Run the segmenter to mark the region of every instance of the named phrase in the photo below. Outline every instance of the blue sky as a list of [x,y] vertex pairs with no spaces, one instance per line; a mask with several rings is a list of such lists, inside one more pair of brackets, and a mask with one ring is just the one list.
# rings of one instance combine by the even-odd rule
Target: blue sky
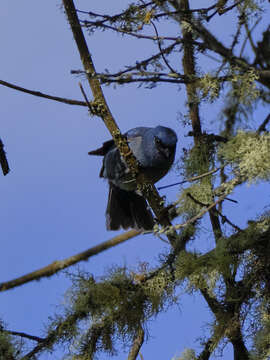
[[[1,124],[0,136],[5,144],[11,172],[6,177],[0,176],[1,196],[0,210],[2,249],[0,256],[0,282],[12,279],[84,250],[110,238],[118,232],[106,232],[104,215],[107,199],[107,184],[98,177],[102,159],[88,156],[86,152],[97,147],[111,136],[99,118],[89,117],[86,108],[62,104],[25,94],[0,86],[1,106],[0,110]],[[78,82],[82,82],[90,97],[87,82],[69,73],[71,69],[82,69],[78,53],[63,11],[60,1],[29,0],[22,2],[11,0],[2,0],[0,5],[1,79],[24,87],[53,95],[82,100]],[[187,143],[187,128],[183,129],[177,118],[177,112],[186,113],[184,87],[179,91],[176,86],[164,86],[151,90],[129,86],[116,89],[105,87],[104,91],[112,111],[122,131],[138,126],[154,126],[161,124],[172,127],[178,134],[179,140],[177,158],[182,154],[181,150]],[[9,329],[42,336],[48,317],[58,311],[58,305],[63,303],[63,295],[70,285],[69,279],[62,273],[52,278],[34,282],[0,294],[0,316],[8,325]],[[150,324],[150,339],[142,346],[142,353],[145,359],[170,359],[188,347],[197,347],[195,340],[203,333],[202,326],[211,320],[205,302],[195,295],[181,297],[180,305],[161,315]],[[138,261],[157,262],[159,254],[167,250],[166,245],[158,239],[150,235],[144,235],[101,254],[79,265],[81,269],[100,275],[113,264],[135,267]],[[106,68],[118,71],[124,63],[133,63],[140,51],[138,47],[144,46],[146,55],[158,51],[148,42],[130,40],[123,43],[122,37],[102,32],[89,38],[89,44],[98,72]],[[247,220],[255,216],[269,202],[269,186],[242,187],[233,195],[240,205],[226,205],[232,219],[236,213],[239,225],[244,226]],[[87,10],[110,11],[107,2],[95,0],[91,2],[77,1],[77,8]],[[216,120],[216,110],[220,104],[210,107],[202,106],[204,129]],[[209,233],[202,228],[201,245],[206,249],[211,248],[212,244]],[[219,26],[220,34],[224,35],[224,29],[231,25],[231,18],[223,16],[219,25],[213,21],[213,26]],[[167,184],[179,180],[176,170],[172,170],[159,184]],[[176,199],[177,187],[162,192],[170,200]],[[61,359],[61,349],[56,355],[44,354],[41,359]],[[223,359],[228,360],[233,357],[229,345],[225,350]],[[258,109],[258,119],[263,120],[268,111],[264,109]],[[128,2],[118,0],[116,10]],[[120,351],[116,359],[123,359],[124,354]],[[198,65],[203,69],[207,68],[208,62]],[[197,1],[198,7],[208,2]],[[168,31],[176,29],[172,23]],[[100,359],[106,359],[106,355],[101,355]]]

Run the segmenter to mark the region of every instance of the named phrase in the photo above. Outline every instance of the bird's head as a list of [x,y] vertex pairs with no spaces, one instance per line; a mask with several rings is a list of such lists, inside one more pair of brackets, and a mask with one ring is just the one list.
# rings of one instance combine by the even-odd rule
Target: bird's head
[[177,136],[175,132],[171,129],[166,127],[161,126],[157,126],[154,130],[154,136],[155,146],[158,151],[164,158],[169,159],[173,157],[174,158],[177,140]]

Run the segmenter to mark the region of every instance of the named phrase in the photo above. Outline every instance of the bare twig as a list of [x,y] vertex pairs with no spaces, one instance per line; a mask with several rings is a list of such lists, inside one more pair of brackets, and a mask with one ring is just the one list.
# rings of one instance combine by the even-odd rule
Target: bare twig
[[[98,14],[91,11],[84,11],[76,9],[77,12],[80,13],[95,17],[99,17],[103,19],[104,20],[96,21],[102,23],[103,23],[107,21],[113,22],[120,18],[125,17],[128,13],[129,15],[129,8],[118,14],[110,16],[111,15]],[[143,3],[142,5],[137,5],[137,9],[140,10],[145,8],[148,6],[153,4],[153,1],[147,3]]]
[[220,8],[217,8],[217,10],[213,12],[210,16],[208,16],[206,20],[209,22],[213,17],[214,16],[218,13],[220,16],[231,10],[235,7],[239,5],[239,4],[244,1],[243,0],[239,0],[239,1],[228,7],[221,10]]
[[246,35],[247,33],[245,40],[244,40],[240,51],[240,55],[238,56],[242,57],[247,41],[248,40],[249,40],[250,44],[255,55],[256,56],[257,54],[256,47],[253,41],[252,36],[251,37],[252,32],[262,19],[260,16],[250,30],[248,27],[248,25],[246,21],[245,20],[244,26],[245,24]]
[[141,231],[135,230],[131,230],[124,233],[114,237],[106,241],[83,252],[77,254],[73,256],[67,258],[63,260],[53,262],[49,265],[20,277],[7,282],[0,283],[0,291],[5,291],[25,284],[34,280],[38,280],[44,277],[49,277],[64,269],[73,265],[81,261],[86,261],[91,257],[119,244],[124,242],[141,234]]
[[161,46],[161,43],[160,38],[158,33],[157,28],[154,22],[151,19],[151,23],[153,27],[156,34],[156,36],[158,39],[158,45],[162,58],[164,62],[171,72],[177,74],[177,70],[176,72],[175,69],[173,69],[167,60],[164,54],[164,52]]
[[221,166],[223,167],[219,167],[205,173],[188,179],[184,180],[183,181],[168,185],[164,186],[158,187],[158,190],[164,189],[175,185],[181,185],[187,182],[192,182],[200,179],[213,174],[220,170],[221,169],[223,169],[226,165]]
[[[120,77],[124,74],[131,72],[129,71],[144,69],[146,68],[148,64],[162,56],[161,52],[158,53],[150,57],[138,62],[136,62],[136,64],[132,66],[128,66],[125,70],[120,71],[116,73],[111,74],[101,73],[96,73],[95,76],[100,77],[104,76],[104,77],[108,76],[109,77]],[[174,48],[177,45],[181,42],[181,38],[180,37],[178,42],[178,40],[174,42],[174,43],[167,47],[162,50],[162,53],[170,53]],[[80,70],[72,70],[71,73],[78,74],[84,73],[85,75],[85,72]]]
[[266,125],[269,123],[270,119],[270,112],[263,122],[259,127],[257,131],[258,135],[259,134],[264,131],[266,131]]
[[16,90],[30,94],[36,96],[63,103],[71,105],[87,106],[88,105],[84,102],[76,100],[68,99],[60,97],[53,96],[36,91],[31,90],[6,82],[2,80],[0,80],[0,85],[2,85]]
[[8,174],[10,170],[5,151],[4,150],[4,145],[1,139],[0,140],[0,162],[2,170],[4,176]]
[[[173,41],[177,40],[177,37],[159,36],[161,37],[156,36],[146,35],[116,27],[109,25],[102,24],[97,25],[102,28],[107,29],[133,37],[140,39],[143,39],[155,41],[159,40],[166,40]],[[95,22],[84,20],[83,22],[83,20],[79,22],[82,24],[82,27],[88,28],[92,26],[96,26],[95,23]]]
[[[242,229],[238,227],[238,226],[234,224],[224,215],[217,209],[215,207],[214,211],[222,218],[223,222],[225,222],[229,224],[231,226],[236,230],[239,232],[243,230]],[[192,194],[188,193],[187,192],[187,196],[192,199],[195,203],[199,204],[200,206],[207,207],[210,205],[208,204],[203,203],[192,196]],[[230,198],[229,200],[231,200]]]
[[225,199],[226,195],[224,195],[222,196],[206,208],[203,210],[198,214],[190,219],[184,223],[176,225],[174,225],[174,228],[178,230],[179,229],[184,227],[195,222],[195,221],[199,219],[205,214],[211,210],[216,208],[214,207]]
[[79,86],[83,96],[88,107],[90,112],[92,113],[92,108],[90,103],[85,92],[81,83],[79,81]]

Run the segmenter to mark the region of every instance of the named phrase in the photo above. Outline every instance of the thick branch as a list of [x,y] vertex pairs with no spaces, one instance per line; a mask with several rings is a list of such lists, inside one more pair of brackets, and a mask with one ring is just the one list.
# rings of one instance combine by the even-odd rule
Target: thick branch
[[64,269],[73,265],[81,261],[86,261],[91,257],[100,253],[112,247],[124,242],[141,234],[141,231],[133,230],[129,231],[114,237],[111,239],[89,249],[85,251],[60,261],[56,261],[40,269],[20,277],[4,283],[0,283],[0,291],[5,291],[22,285],[34,280],[38,280],[44,277],[49,277]]
[[[191,121],[194,134],[194,139],[195,145],[198,145],[200,137],[202,133],[199,112],[199,108],[198,103],[196,97],[196,83],[186,84],[187,95],[189,110],[189,114]],[[193,41],[193,37],[192,33],[183,27],[182,28],[184,44],[183,67],[185,76],[192,78],[192,77],[196,76],[195,64],[194,53],[194,48],[192,43]],[[181,0],[180,5],[181,9],[187,11],[189,10],[189,0]],[[183,17],[184,21],[185,20],[191,21],[191,16],[192,15],[188,14]]]
[[31,90],[6,82],[2,80],[0,80],[0,85],[2,85],[19,91],[30,94],[36,96],[52,100],[64,103],[71,105],[87,106],[88,105],[84,102],[76,100],[69,99],[53,96],[36,91]]
[[32,335],[22,332],[13,331],[7,330],[1,330],[4,332],[13,336],[18,336],[22,338],[25,338],[29,340],[35,341],[39,343],[43,342],[46,339],[42,338]]
[[144,331],[141,327],[138,331],[137,336],[134,340],[133,345],[130,351],[128,356],[128,360],[136,360],[137,356],[144,341]]

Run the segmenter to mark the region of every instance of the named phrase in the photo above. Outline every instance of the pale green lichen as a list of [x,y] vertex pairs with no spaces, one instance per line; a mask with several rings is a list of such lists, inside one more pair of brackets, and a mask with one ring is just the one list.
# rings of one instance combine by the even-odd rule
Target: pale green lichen
[[232,96],[237,97],[239,102],[249,106],[257,99],[260,93],[256,86],[255,81],[259,79],[258,75],[252,67],[244,72],[241,71],[239,67],[233,67],[231,76],[232,76],[231,80],[232,86]]
[[182,20],[181,23],[182,30],[188,32],[193,33],[194,31],[191,24],[188,22],[184,20]]
[[[213,198],[211,186],[209,183],[204,182],[200,183],[194,184],[188,188],[183,190],[179,198],[178,203],[179,207],[177,209],[177,213],[180,215],[193,215],[197,214],[202,210],[203,206],[198,203],[200,203],[206,206],[213,202]],[[198,202],[194,201],[195,198]],[[189,194],[192,196],[190,198]]]
[[259,307],[260,317],[261,326],[259,330],[260,331],[257,331],[254,341],[254,348],[252,352],[252,359],[261,360],[269,360],[270,356],[270,323],[269,304],[265,303],[264,303]]
[[196,355],[194,350],[188,348],[184,350],[180,356],[181,357],[175,357],[171,360],[196,360]]
[[231,163],[237,171],[239,171],[240,175],[246,179],[249,183],[253,183],[259,180],[270,180],[270,134],[266,133],[261,135],[253,132],[247,132],[239,131],[235,137],[225,144],[220,147],[219,154],[226,161]]
[[220,88],[220,84],[217,78],[212,76],[209,74],[205,74],[198,82],[198,86],[202,93],[202,98],[210,99],[208,100],[211,102],[212,102],[219,96]]

